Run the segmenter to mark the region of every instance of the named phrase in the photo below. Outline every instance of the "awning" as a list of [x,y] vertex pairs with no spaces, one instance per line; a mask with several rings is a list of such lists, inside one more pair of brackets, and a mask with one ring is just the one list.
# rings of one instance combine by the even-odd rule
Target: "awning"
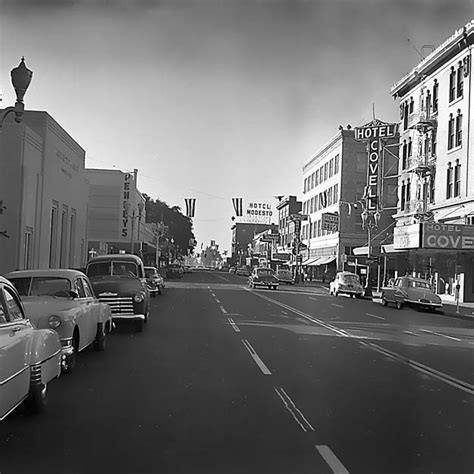
[[394,244],[384,244],[386,245],[382,245],[382,253],[386,253],[384,254],[391,253],[406,253],[407,251],[407,249],[396,249],[394,248]]
[[333,255],[333,256],[320,257],[313,265],[317,265],[317,266],[321,265],[325,265],[330,263],[336,260],[336,256]]
[[363,246],[361,247],[353,248],[353,254],[356,256],[368,256],[368,246]]
[[315,259],[314,257],[310,257],[312,258],[308,258],[302,261],[302,266],[307,266],[311,264]]

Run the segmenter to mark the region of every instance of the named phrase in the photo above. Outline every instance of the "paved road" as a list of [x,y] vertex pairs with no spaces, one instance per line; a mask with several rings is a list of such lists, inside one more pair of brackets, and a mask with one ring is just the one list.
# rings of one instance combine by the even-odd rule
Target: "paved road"
[[474,396],[474,323],[407,309],[400,311],[362,300],[328,296],[324,288],[283,287],[276,291],[247,289],[244,277],[222,273],[198,272],[167,282],[165,294],[153,299],[152,319],[141,334],[124,325],[115,330],[104,353],[89,351],[81,354],[76,372],[51,383],[48,411],[36,418],[16,412],[0,424],[0,473],[22,473],[232,473],[474,473]]

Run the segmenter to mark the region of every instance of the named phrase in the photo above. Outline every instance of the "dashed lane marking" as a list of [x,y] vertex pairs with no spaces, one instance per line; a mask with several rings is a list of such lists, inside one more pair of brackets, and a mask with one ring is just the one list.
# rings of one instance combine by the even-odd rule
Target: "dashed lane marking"
[[228,320],[235,332],[240,332],[240,328],[237,326],[232,318],[228,318]]
[[317,301],[319,300],[313,297],[308,298],[315,301]]
[[215,299],[217,303],[220,303],[220,300],[216,298],[217,299]]
[[349,474],[349,472],[339,460],[328,446],[324,445],[315,445],[320,454],[329,466],[334,474]]
[[427,333],[429,333],[442,337],[460,342],[462,342],[462,340],[458,338],[457,338],[433,331],[428,330],[424,329],[420,329],[420,331]]
[[386,320],[384,319],[386,318],[378,316],[370,313],[366,313],[367,316],[374,317],[382,320]]
[[227,314],[227,312],[225,308],[221,305],[219,305],[220,310],[221,308],[222,313]]
[[413,332],[409,331],[405,331],[407,330],[403,331],[405,333],[411,335],[416,336],[418,337],[419,335]]
[[241,340],[244,346],[248,351],[253,359],[264,375],[271,375],[270,371],[258,355],[251,345],[246,339]]
[[310,423],[305,417],[282,387],[274,387],[274,389],[277,394],[282,401],[286,408],[300,427],[304,432],[311,431],[315,431],[313,427]]
[[331,304],[331,305],[336,307],[343,308],[344,306],[338,304],[332,303]]

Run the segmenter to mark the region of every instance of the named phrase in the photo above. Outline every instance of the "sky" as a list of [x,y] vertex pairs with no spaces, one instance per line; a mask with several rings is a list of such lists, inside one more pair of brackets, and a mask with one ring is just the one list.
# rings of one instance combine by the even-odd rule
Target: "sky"
[[25,109],[47,111],[86,151],[86,167],[128,170],[138,169],[138,189],[151,197],[186,210],[184,198],[196,198],[196,213],[192,224],[199,246],[215,240],[222,250],[230,250],[234,196],[275,205],[277,195],[303,195],[302,165],[337,133],[339,125],[364,125],[375,117],[386,122],[398,122],[398,104],[390,95],[390,87],[420,62],[425,45],[438,46],[474,17],[474,0],[82,0],[0,0],[0,85],[3,107],[14,104],[15,98],[9,75],[23,55],[34,77],[25,97]]

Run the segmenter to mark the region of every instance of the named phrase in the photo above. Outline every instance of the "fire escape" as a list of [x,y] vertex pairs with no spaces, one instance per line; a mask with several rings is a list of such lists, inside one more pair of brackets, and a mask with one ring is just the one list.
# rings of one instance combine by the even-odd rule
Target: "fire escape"
[[433,219],[433,212],[429,210],[429,205],[432,201],[432,190],[434,186],[436,167],[436,153],[435,146],[436,142],[437,120],[432,114],[431,99],[429,95],[424,97],[423,89],[420,98],[420,105],[419,112],[412,115],[409,125],[410,129],[415,131],[413,153],[409,163],[409,171],[413,172],[416,176],[416,188],[415,197],[409,204],[410,211],[414,213],[414,217],[420,221],[428,221]]

